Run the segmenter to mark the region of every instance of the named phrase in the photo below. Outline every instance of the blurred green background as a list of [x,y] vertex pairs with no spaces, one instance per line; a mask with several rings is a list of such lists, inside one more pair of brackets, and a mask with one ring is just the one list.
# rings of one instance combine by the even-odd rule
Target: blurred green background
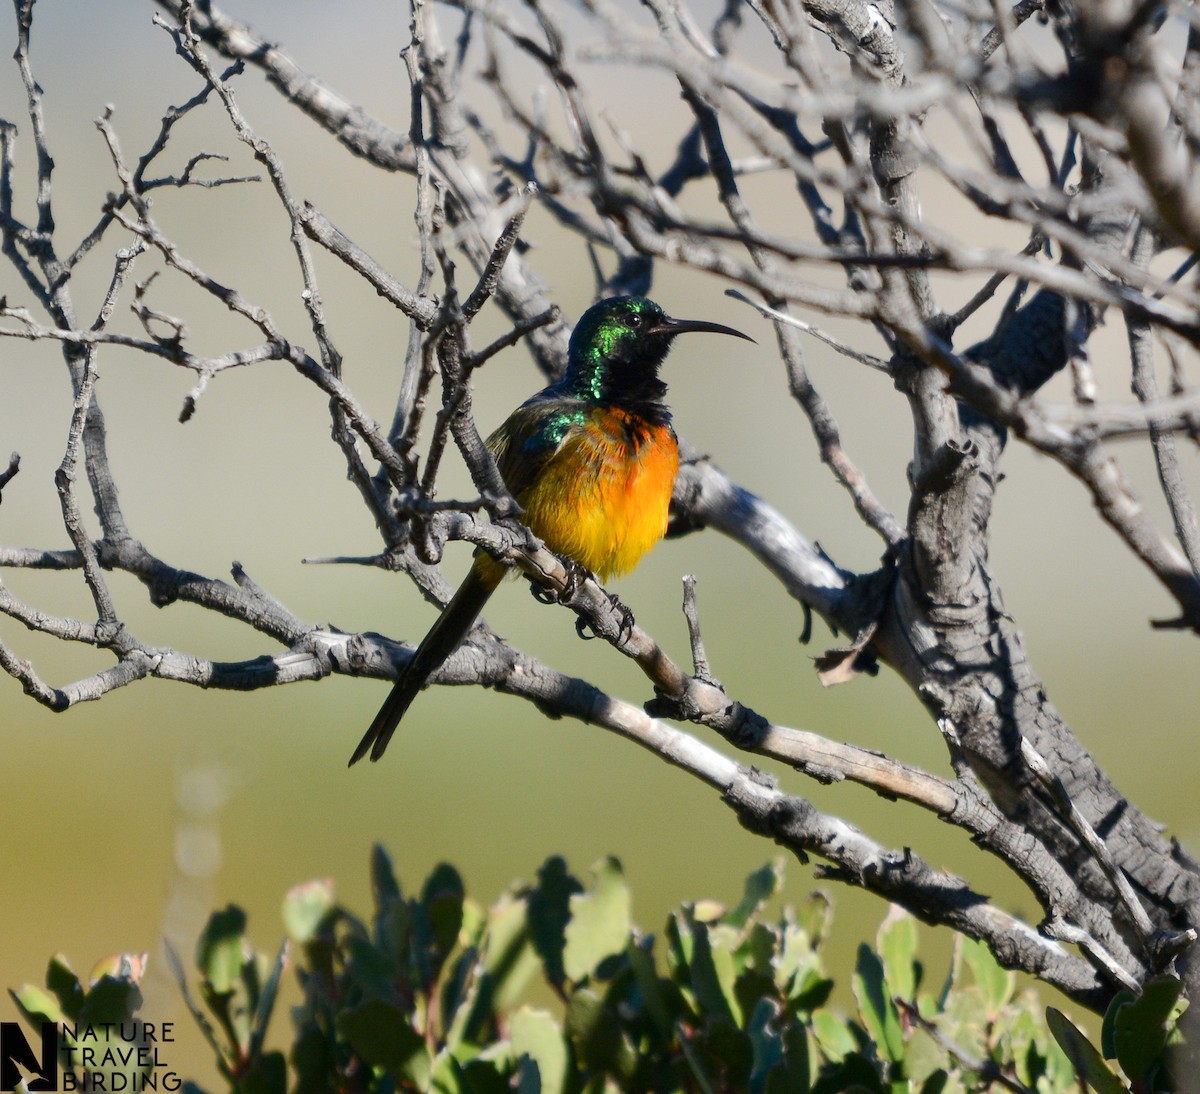
[[[368,847],[383,841],[410,889],[441,859],[458,865],[475,900],[486,901],[557,853],[579,873],[608,852],[623,860],[642,926],[657,931],[668,908],[691,898],[737,899],[743,877],[776,851],[742,830],[712,792],[623,741],[571,721],[550,722],[519,701],[464,688],[423,695],[383,763],[347,770],[344,761],[387,690],[384,683],[340,678],[245,695],[145,682],[55,717],[0,679],[0,810],[6,899],[0,943],[0,984],[40,981],[49,954],[63,950],[81,972],[113,951],[151,952],[146,1016],[179,1022],[174,1067],[207,1078],[204,1052],[158,959],[164,934],[187,955],[209,909],[233,900],[247,909],[256,944],[272,952],[283,935],[278,908],[287,886],[331,875],[347,904],[366,908]],[[400,578],[366,569],[305,565],[303,558],[376,552],[379,538],[328,435],[326,399],[283,364],[219,375],[186,426],[176,419],[192,375],[133,353],[104,351],[98,395],[108,420],[110,452],[128,523],[150,550],[174,565],[226,579],[233,561],[302,618],[415,639],[434,615]],[[1194,639],[1146,625],[1172,611],[1168,599],[1096,518],[1082,489],[1053,464],[1014,446],[996,508],[993,565],[1053,700],[1128,795],[1196,850],[1200,826],[1190,738],[1198,692]],[[712,668],[734,694],[781,724],[802,726],[947,773],[940,737],[912,696],[889,675],[822,691],[809,658],[834,640],[821,625],[805,650],[800,608],[728,541],[707,533],[662,545],[618,590],[640,621],[682,662],[689,657],[678,578],[694,572]],[[709,278],[661,268],[652,293],[671,314],[732,323],[759,338],[757,349],[710,338],[676,350],[665,371],[680,432],[779,508],[847,569],[872,569],[882,551],[818,461],[805,419],[790,400],[768,327]],[[83,4],[43,0],[35,9],[33,66],[44,91],[61,254],[71,250],[118,182],[94,121],[108,103],[126,156],[134,161],[153,138],[164,110],[199,89],[145,0]],[[281,154],[292,186],[409,285],[417,280],[412,181],[358,164],[250,72],[234,85],[249,121]],[[267,184],[157,192],[153,215],[191,260],[271,313],[294,341],[312,346],[283,215]],[[345,95],[400,129],[408,125],[408,93],[399,53],[409,38],[402,4],[232,0],[228,7]],[[68,376],[55,346],[0,341],[0,452],[20,451],[21,473],[3,492],[0,543],[67,548],[53,483],[72,409]],[[903,515],[911,430],[907,406],[886,381],[812,343],[810,370],[836,412],[848,451],[886,502]],[[378,419],[389,420],[407,332],[401,317],[327,255],[316,255],[321,288],[348,382]],[[964,874],[1003,905],[1037,918],[1033,901],[952,832],[913,809],[781,772],[786,786],[880,837]],[[518,645],[635,702],[649,697],[639,672],[607,646],[577,641],[569,612],[537,606],[520,584],[496,596],[488,620]],[[191,606],[153,609],[137,582],[109,575],[120,613],[141,638],[226,661],[271,651],[262,638]],[[594,66],[593,107],[607,109],[661,171],[685,116],[671,81],[629,68]],[[590,304],[595,287],[587,257],[535,206],[527,226],[532,260],[570,317]],[[256,333],[173,274],[151,289],[151,304],[184,319],[197,353],[256,345]],[[18,124],[17,214],[33,222],[34,160],[9,13],[0,23],[0,116]],[[206,174],[258,172],[213,105],[180,124],[162,164],[176,171],[201,149],[231,156]],[[485,433],[542,382],[521,348],[493,360],[478,378],[476,417]],[[51,683],[64,684],[110,664],[93,650],[59,645],[0,619],[0,635]],[[90,598],[78,573],[0,573],[14,593],[50,612],[90,617]],[[110,232],[73,285],[81,325],[93,320],[124,232]],[[847,959],[886,911],[878,901],[837,888],[837,942]],[[779,230],[806,230],[788,181],[748,179],[747,194],[761,217]],[[1119,324],[1099,335],[1092,354],[1105,397],[1124,397],[1128,380]],[[1157,513],[1152,468],[1140,446],[1121,453]],[[923,201],[953,227],[958,199],[929,182]],[[970,297],[977,279],[938,280],[948,310]],[[13,304],[32,302],[11,266],[0,265],[0,291]],[[788,864],[788,891],[797,898],[814,886],[811,867]],[[865,350],[879,349],[871,332],[815,317]],[[449,465],[442,496],[470,491],[464,471]],[[505,329],[494,308],[475,331],[477,345]],[[926,952],[944,953],[948,935],[926,931]],[[448,552],[451,577],[466,569],[467,550]],[[116,327],[136,330],[124,293]],[[146,254],[135,279],[162,266]]]

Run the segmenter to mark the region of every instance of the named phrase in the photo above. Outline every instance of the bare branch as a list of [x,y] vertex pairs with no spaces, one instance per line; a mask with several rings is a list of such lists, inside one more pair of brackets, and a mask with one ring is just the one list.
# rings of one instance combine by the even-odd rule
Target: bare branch
[[361,248],[347,237],[310,203],[305,202],[299,212],[299,220],[306,234],[357,272],[374,287],[377,293],[397,306],[416,323],[420,329],[427,330],[433,323],[437,314],[437,305],[435,301],[413,293],[385,270]]
[[5,486],[18,474],[20,466],[20,456],[18,452],[13,452],[10,457],[9,466],[2,472],[0,472],[0,500],[2,500],[2,493]]

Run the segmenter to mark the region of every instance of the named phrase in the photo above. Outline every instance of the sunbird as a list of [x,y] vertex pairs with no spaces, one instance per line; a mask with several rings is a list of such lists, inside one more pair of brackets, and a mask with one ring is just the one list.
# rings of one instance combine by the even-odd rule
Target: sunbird
[[[486,441],[507,487],[524,512],[521,520],[553,551],[604,581],[629,572],[664,535],[680,455],[659,371],[677,335],[690,332],[720,333],[754,341],[740,331],[709,321],[672,319],[653,301],[637,296],[619,296],[601,300],[583,314],[571,335],[564,376],[520,405]],[[466,636],[509,568],[480,549],[466,578],[420,644],[350,758],[351,766],[368,753],[377,762],[418,692]]]

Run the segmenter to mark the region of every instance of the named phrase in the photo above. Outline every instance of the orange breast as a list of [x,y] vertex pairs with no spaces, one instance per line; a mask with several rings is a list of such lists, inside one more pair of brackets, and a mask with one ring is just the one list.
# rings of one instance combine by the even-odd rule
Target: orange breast
[[580,428],[574,428],[537,476],[537,481],[517,499],[526,510],[525,522],[553,550],[574,559],[603,580],[629,572],[665,533],[669,503],[679,462],[677,441],[670,425],[653,426],[627,412],[601,407]]

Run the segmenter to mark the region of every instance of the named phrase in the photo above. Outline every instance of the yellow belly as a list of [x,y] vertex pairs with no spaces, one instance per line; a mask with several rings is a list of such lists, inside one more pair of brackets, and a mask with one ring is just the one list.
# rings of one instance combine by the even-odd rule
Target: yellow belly
[[603,580],[629,572],[666,532],[668,510],[679,462],[677,445],[670,425],[652,426],[634,421],[621,411],[597,410],[589,424],[568,436],[537,476],[537,481],[517,499],[525,510],[525,522],[555,552],[570,557]]

